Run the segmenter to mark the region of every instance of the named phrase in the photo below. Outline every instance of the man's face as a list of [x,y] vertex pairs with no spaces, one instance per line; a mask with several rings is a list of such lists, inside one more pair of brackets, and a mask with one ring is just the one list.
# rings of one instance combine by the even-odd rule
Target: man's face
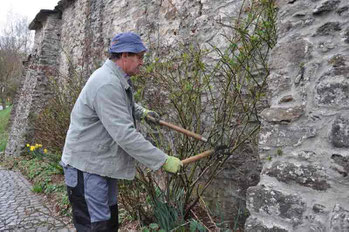
[[123,53],[122,57],[123,61],[123,66],[124,72],[130,76],[133,76],[139,73],[140,72],[140,68],[143,64],[143,59],[145,51],[140,53],[135,54],[137,55],[131,55],[127,53]]

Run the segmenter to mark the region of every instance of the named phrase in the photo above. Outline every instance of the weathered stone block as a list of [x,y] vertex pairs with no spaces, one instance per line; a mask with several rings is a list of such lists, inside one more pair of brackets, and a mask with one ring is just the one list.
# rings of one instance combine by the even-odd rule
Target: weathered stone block
[[[348,114],[346,115],[342,115],[336,118],[336,119],[332,125],[331,136],[331,142],[334,147],[343,148],[349,148],[349,119]],[[347,87],[348,92],[349,92],[349,84]],[[348,101],[349,103],[349,99],[347,99]],[[346,94],[348,94],[349,96],[349,93]]]
[[295,164],[286,162],[285,163],[279,162],[275,162],[270,168],[266,169],[265,173],[270,176],[275,178],[279,181],[287,183],[291,183],[294,182],[300,185],[311,188],[317,190],[326,190],[331,187],[329,183],[328,183],[324,174],[321,174],[321,170],[317,167],[311,165],[303,166],[305,165],[296,166]]
[[337,173],[338,172],[345,177],[348,176],[349,170],[349,157],[343,157],[342,155],[338,154],[333,154],[331,157],[331,158],[335,163],[343,168],[343,170],[340,170],[336,169]]
[[304,107],[300,106],[296,106],[298,107],[284,108],[269,108],[265,109],[261,112],[261,116],[267,121],[269,122],[282,123],[288,123],[297,120],[300,116],[304,114]]
[[287,96],[283,96],[279,101],[279,103],[285,103],[293,101],[294,99],[292,95],[285,95]]
[[263,214],[277,218],[279,217],[291,223],[295,226],[301,223],[303,218],[303,214],[306,208],[306,205],[299,196],[283,193],[279,191],[273,190],[261,185],[257,185],[259,186],[252,187],[248,189],[247,198],[247,205],[249,210],[252,210],[258,213]]
[[313,36],[325,36],[330,35],[337,31],[340,31],[342,29],[339,22],[327,22],[318,28],[315,35]]
[[[309,225],[307,225],[306,227],[302,227],[306,230],[299,230],[299,231],[316,232],[327,232],[327,227],[323,221],[322,220],[318,220],[314,222],[313,222]],[[310,228],[309,229],[309,230],[306,229]]]
[[327,62],[334,67],[338,67],[345,66],[346,64],[346,58],[341,54],[337,54],[330,58],[331,59]]
[[324,213],[325,211],[325,209],[326,207],[320,204],[314,204],[312,209],[314,209],[312,210],[316,213]]
[[321,4],[320,6],[316,7],[314,11],[313,12],[314,15],[321,15],[323,14],[334,10],[337,9],[338,6],[340,2],[339,0],[329,0],[331,1],[326,1]]
[[297,146],[301,144],[305,139],[316,136],[317,132],[316,128],[308,126],[292,126],[282,125],[276,124],[278,125],[266,125],[263,129],[260,134],[260,138],[259,143],[260,145],[270,147],[270,146],[274,147],[289,146]]
[[[239,191],[244,197],[248,187],[257,185],[260,179],[260,173],[262,169],[262,165],[259,161],[259,157],[257,152],[252,149],[245,148],[244,151],[239,151],[234,154],[231,158],[229,158],[225,164],[224,169],[221,173],[220,178],[227,180],[229,183],[234,184],[239,187]],[[218,181],[222,184],[222,179]],[[228,194],[234,194],[232,191]],[[224,184],[223,187],[228,184]]]
[[341,16],[345,16],[346,13],[348,13],[349,7],[347,6],[345,6],[340,8],[335,12]]
[[269,92],[272,96],[276,95],[280,92],[285,91],[291,88],[292,84],[291,78],[286,74],[282,73],[281,74],[273,73],[267,78],[269,78],[269,82],[268,89],[269,87]]
[[349,78],[349,66],[343,66],[341,67],[335,67],[333,71],[333,73],[334,75],[343,76],[346,78]]
[[310,54],[312,46],[312,44],[303,39],[295,38],[295,39],[282,43],[278,45],[273,50],[271,55],[272,59],[270,66],[271,69],[283,69],[289,66],[295,67],[299,67],[304,61],[305,58]]
[[251,218],[248,218],[245,224],[245,232],[289,232],[289,230],[273,225],[272,227],[268,227],[267,225],[263,224],[264,223],[256,218],[249,217]]
[[329,232],[345,232],[349,231],[349,211],[344,209],[337,204],[336,204],[331,214],[330,221],[330,228]]
[[283,21],[285,22],[280,22],[279,26],[278,24],[279,30],[278,28],[279,33],[283,35],[287,33],[292,29],[293,25],[291,21],[287,20]]
[[336,47],[336,46],[333,42],[329,40],[330,41],[323,41],[319,42],[318,48],[319,48],[321,52],[325,53],[330,51]]
[[317,155],[315,152],[311,151],[301,150],[303,151],[296,151],[291,153],[291,155],[298,159],[308,161],[316,159]]
[[349,43],[349,28],[347,28],[344,34],[344,41],[345,43]]
[[315,99],[316,103],[320,106],[326,106],[330,107],[335,106],[344,107],[348,107],[349,103],[349,81],[344,78],[338,76],[335,80],[332,76],[332,78],[328,78],[323,80],[316,86]]

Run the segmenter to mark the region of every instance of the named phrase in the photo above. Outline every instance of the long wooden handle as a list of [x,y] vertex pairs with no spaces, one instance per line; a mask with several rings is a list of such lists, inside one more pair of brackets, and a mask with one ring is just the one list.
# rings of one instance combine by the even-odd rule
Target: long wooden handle
[[204,142],[207,142],[207,139],[200,135],[193,132],[180,127],[170,123],[166,122],[162,120],[157,121],[156,119],[150,116],[146,116],[148,119],[154,122],[158,122],[160,125],[169,127],[169,128],[173,129],[190,137],[192,137],[196,139],[200,140]]
[[209,149],[211,150],[208,150],[199,154],[188,158],[181,161],[183,165],[191,163],[203,158],[208,156],[212,154],[215,150],[213,149]]

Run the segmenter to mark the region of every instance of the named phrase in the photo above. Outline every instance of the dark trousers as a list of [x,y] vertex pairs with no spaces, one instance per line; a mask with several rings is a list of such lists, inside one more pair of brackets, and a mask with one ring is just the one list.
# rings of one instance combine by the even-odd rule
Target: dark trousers
[[[118,217],[117,194],[117,184],[115,179],[113,179],[83,172],[72,167],[68,166],[69,170],[66,167],[64,168],[69,200],[72,206],[73,218],[74,225],[78,232],[114,232],[118,231]],[[75,169],[76,175],[74,172]]]

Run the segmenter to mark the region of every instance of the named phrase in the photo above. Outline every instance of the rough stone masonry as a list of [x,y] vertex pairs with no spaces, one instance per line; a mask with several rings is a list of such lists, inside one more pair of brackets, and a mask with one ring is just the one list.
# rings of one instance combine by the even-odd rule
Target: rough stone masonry
[[19,94],[17,103],[14,107],[12,123],[8,145],[6,149],[6,154],[19,155],[25,144],[25,135],[28,131],[28,121],[30,114],[41,108],[49,96],[47,92],[47,77],[53,77],[58,78],[60,82],[69,77],[69,72],[73,65],[80,67],[87,78],[89,74],[102,64],[107,56],[107,48],[110,40],[116,33],[124,31],[134,31],[141,35],[150,50],[155,53],[168,53],[169,49],[179,43],[187,44],[192,43],[200,44],[202,48],[208,47],[212,44],[218,47],[223,47],[228,43],[222,34],[228,34],[232,30],[223,24],[229,24],[231,20],[239,11],[240,0],[219,0],[212,2],[205,0],[186,1],[176,0],[157,1],[153,0],[120,1],[104,0],[60,0],[54,10],[41,10],[29,26],[30,30],[35,30],[35,38],[34,49],[27,63],[27,70],[22,88]]
[[270,62],[271,74],[268,81],[270,108],[265,109],[262,113],[263,120],[259,143],[259,152],[263,165],[260,182],[257,186],[249,188],[247,195],[247,205],[251,214],[245,225],[245,230],[249,232],[256,231],[265,231],[284,232],[288,231],[311,232],[340,232],[349,231],[349,64],[349,2],[345,0],[277,0],[278,12],[278,42],[271,55]]
[[[276,232],[293,231],[349,231],[349,176],[349,40],[349,4],[347,0],[276,0],[278,11],[278,42],[270,58],[269,97],[270,108],[265,109],[262,113],[263,120],[259,143],[259,153],[263,166],[260,183],[248,190],[247,203],[250,214],[245,226],[245,231],[272,231]],[[226,40],[221,35],[229,32],[229,27],[224,27],[238,12],[242,0],[192,0],[188,1],[178,0],[122,0],[118,1],[106,0],[61,0],[54,10],[41,10],[29,27],[36,31],[34,52],[28,61],[28,68],[23,86],[12,114],[12,124],[6,154],[19,155],[25,141],[25,136],[30,130],[29,123],[31,114],[44,105],[49,95],[47,91],[47,77],[54,76],[63,82],[68,75],[71,62],[80,65],[88,75],[105,57],[105,53],[109,40],[118,31],[135,31],[142,35],[151,50],[162,53],[178,42],[195,42],[204,47],[210,43],[217,46],[225,46]],[[236,194],[232,190],[239,184],[232,184],[225,194],[226,200],[233,199]],[[226,187],[230,182],[228,177],[222,182]]]
[[[70,71],[76,67],[80,67],[84,77],[88,78],[89,74],[104,62],[109,41],[116,33],[124,31],[134,31],[141,35],[149,49],[150,53],[157,55],[167,54],[174,47],[179,44],[199,44],[201,48],[210,48],[209,43],[220,48],[227,46],[227,40],[223,35],[229,35],[232,31],[229,25],[240,10],[241,0],[193,0],[189,1],[177,0],[114,0],[63,0],[58,2],[54,10],[41,10],[30,25],[30,29],[35,30],[35,40],[34,51],[27,63],[27,70],[22,88],[18,96],[18,100],[12,111],[12,124],[6,154],[11,155],[19,155],[26,142],[34,142],[30,136],[33,130],[31,126],[32,116],[42,108],[50,97],[47,86],[49,77],[55,77],[57,82],[64,84],[67,78],[71,78]],[[228,219],[234,220],[231,209],[232,205],[244,208],[245,203],[243,199],[247,188],[250,184],[244,185],[243,192],[236,180],[242,171],[227,167],[224,177],[218,180],[215,189],[221,201],[221,211],[225,211]],[[250,164],[255,167],[259,161],[255,158],[257,153],[253,151],[248,156],[249,162],[239,160],[243,169],[249,174],[243,177],[244,181],[256,185],[259,173],[257,169],[249,168]]]

